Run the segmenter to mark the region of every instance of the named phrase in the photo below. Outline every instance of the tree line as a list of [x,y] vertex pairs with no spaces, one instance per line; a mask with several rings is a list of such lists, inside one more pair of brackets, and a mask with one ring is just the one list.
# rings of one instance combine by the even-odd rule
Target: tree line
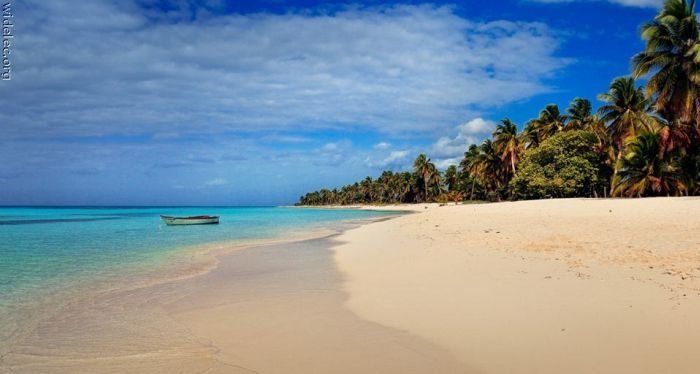
[[[449,166],[442,174],[428,156],[421,154],[414,160],[412,172],[397,172],[385,171],[376,179],[369,178],[334,190],[324,189],[308,193],[300,198],[299,205],[341,205],[375,203],[400,203],[473,200],[533,199],[556,197],[624,197],[700,195],[700,26],[696,17],[694,0],[666,0],[658,15],[642,27],[641,35],[646,44],[645,49],[633,57],[631,76],[614,79],[606,92],[597,96],[602,106],[594,113],[591,102],[584,98],[575,98],[563,113],[556,104],[548,105],[519,132],[515,123],[506,118],[497,125],[491,137],[479,145],[470,145],[459,165]],[[640,78],[647,78],[645,87],[637,84]]]

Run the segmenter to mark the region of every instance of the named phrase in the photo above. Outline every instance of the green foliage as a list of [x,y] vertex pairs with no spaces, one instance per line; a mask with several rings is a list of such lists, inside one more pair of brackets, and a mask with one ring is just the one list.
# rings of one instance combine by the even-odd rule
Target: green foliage
[[695,11],[695,0],[666,0],[660,12],[653,21],[643,26],[642,31],[642,37],[646,42],[646,49],[634,57],[632,62],[634,77],[648,76],[647,95],[656,98],[655,106],[658,112],[663,114],[670,120],[682,119],[700,121],[700,29]]
[[643,133],[629,142],[627,153],[620,159],[620,171],[614,181],[615,187],[613,193],[619,196],[640,197],[644,195],[680,195],[688,189],[677,158],[672,156],[659,154],[661,136],[657,133]]
[[[389,203],[474,200],[531,199],[553,197],[606,196],[610,186],[616,196],[635,197],[654,195],[700,194],[700,28],[695,11],[696,0],[665,0],[659,14],[642,28],[642,37],[646,42],[645,50],[635,56],[632,62],[632,76],[613,79],[607,92],[597,97],[603,103],[594,115],[592,103],[584,98],[575,98],[563,114],[556,104],[549,104],[518,133],[516,124],[506,118],[498,124],[491,138],[478,145],[470,145],[458,167],[450,166],[442,176],[432,161],[423,153],[415,159],[413,172],[394,173],[386,170],[376,181],[371,178],[335,190],[324,189],[306,194],[299,199],[302,205]],[[646,93],[634,78],[647,77]]]
[[558,133],[548,138],[538,147],[526,151],[518,171],[510,183],[513,199],[533,199],[551,197],[562,197],[589,196],[598,181],[599,169],[598,156],[594,150],[597,140],[596,134],[589,131],[576,130]]

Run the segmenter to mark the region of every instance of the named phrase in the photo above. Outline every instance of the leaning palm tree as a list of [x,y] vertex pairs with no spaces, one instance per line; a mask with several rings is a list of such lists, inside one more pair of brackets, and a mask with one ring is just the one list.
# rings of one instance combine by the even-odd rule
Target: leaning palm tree
[[516,164],[518,160],[521,149],[520,139],[517,132],[517,126],[509,119],[507,118],[502,120],[500,124],[497,125],[493,135],[495,148],[500,152],[502,161],[508,164],[513,175],[516,173]]
[[614,175],[616,175],[619,168],[617,164],[621,157],[627,140],[635,137],[641,131],[653,132],[657,126],[657,118],[652,115],[649,99],[645,97],[641,88],[635,87],[635,79],[627,76],[613,80],[607,93],[599,94],[598,99],[606,104],[599,108],[598,113],[601,121],[606,124],[612,141],[617,153],[615,160]]
[[538,118],[533,121],[540,140],[541,141],[563,130],[565,126],[566,117],[561,114],[559,108],[556,104],[549,104],[541,111]]
[[658,153],[660,137],[658,133],[643,132],[629,142],[626,155],[620,159],[620,171],[613,181],[613,194],[618,196],[639,197],[646,195],[679,195],[687,191],[687,187],[681,169],[676,160],[663,157]]
[[665,115],[671,120],[693,121],[700,122],[700,29],[695,12],[695,0],[666,0],[661,11],[653,21],[643,26],[641,35],[646,42],[646,50],[633,57],[633,75],[637,78],[650,74],[647,86],[647,97],[656,97],[656,109]]
[[566,128],[572,130],[588,130],[596,119],[592,112],[592,106],[589,100],[582,98],[575,98],[570,105],[565,116],[567,123]]

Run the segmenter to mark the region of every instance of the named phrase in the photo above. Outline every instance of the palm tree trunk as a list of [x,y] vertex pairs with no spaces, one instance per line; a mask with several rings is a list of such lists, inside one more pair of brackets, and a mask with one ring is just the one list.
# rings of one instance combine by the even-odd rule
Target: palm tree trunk
[[424,202],[428,203],[428,185],[427,180],[424,175]]
[[612,196],[612,192],[614,189],[614,185],[618,172],[619,164],[619,160],[621,157],[622,152],[622,148],[620,146],[615,162],[614,171],[613,176],[610,183],[611,183],[611,198]]
[[472,180],[472,184],[470,198],[470,200],[473,200],[474,191],[475,187],[475,180],[472,176],[473,182]]

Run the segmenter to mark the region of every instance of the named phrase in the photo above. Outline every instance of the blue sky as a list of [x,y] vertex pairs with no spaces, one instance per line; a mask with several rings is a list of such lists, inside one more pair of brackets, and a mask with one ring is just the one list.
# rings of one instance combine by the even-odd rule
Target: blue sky
[[97,0],[80,2],[57,0],[15,0],[11,80],[0,82],[0,204],[31,205],[268,205],[292,203],[305,191],[346,184],[385,169],[406,170],[417,153],[425,152],[443,168],[458,159],[469,144],[482,142],[499,119],[509,117],[521,126],[549,102],[564,107],[576,96],[591,98],[606,90],[612,78],[628,74],[630,58],[644,46],[637,33],[643,23],[653,18],[661,0],[540,0],[466,1],[455,3],[391,2],[233,1]]

